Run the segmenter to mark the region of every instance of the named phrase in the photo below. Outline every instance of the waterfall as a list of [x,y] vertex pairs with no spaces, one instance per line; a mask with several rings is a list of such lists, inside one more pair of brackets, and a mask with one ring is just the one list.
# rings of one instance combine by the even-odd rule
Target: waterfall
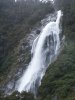
[[46,71],[46,68],[47,70],[49,64],[53,62],[53,61],[57,56],[59,52],[60,44],[60,35],[59,37],[60,31],[60,21],[62,14],[63,13],[59,10],[58,12],[57,10],[57,16],[55,21],[52,21],[48,22],[48,23],[42,30],[40,34],[34,41],[32,48],[32,52],[33,56],[29,65],[25,71],[23,75],[18,82],[18,85],[17,90],[20,92],[25,91],[29,92],[30,91],[34,93],[37,91],[37,86],[38,88],[41,84],[41,81]]

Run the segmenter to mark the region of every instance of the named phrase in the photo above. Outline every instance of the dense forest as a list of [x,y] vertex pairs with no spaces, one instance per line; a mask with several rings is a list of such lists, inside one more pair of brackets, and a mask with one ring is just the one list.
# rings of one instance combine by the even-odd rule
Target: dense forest
[[[5,83],[5,80],[9,80],[9,76],[12,75],[13,78],[13,76],[16,72],[19,66],[23,66],[21,65],[23,64],[19,63],[19,55],[21,51],[18,50],[21,39],[23,39],[31,30],[35,25],[36,24],[40,22],[41,20],[41,19],[45,18],[46,15],[52,12],[54,12],[54,8],[52,6],[50,2],[46,3],[47,4],[37,1],[39,0],[33,1],[35,0],[28,0],[26,1],[22,0],[18,0],[16,3],[15,0],[0,0],[0,82],[3,86],[3,83]],[[28,59],[26,56],[27,60],[28,62]],[[27,56],[27,55],[28,54],[24,55]]]
[[[21,41],[24,37],[25,39],[23,45],[27,45],[26,41],[26,37],[31,31],[37,23],[41,24],[40,23],[41,20],[46,17],[46,15],[51,13],[54,12],[54,9],[51,3],[50,2],[46,3],[39,2],[38,0],[17,0],[17,2],[14,1],[16,0],[0,0],[0,98],[2,100],[2,98],[6,100],[10,100],[11,97],[12,99],[13,100],[17,100],[18,96],[16,99],[16,93],[13,93],[12,96],[11,96],[4,98],[1,95],[4,94],[5,89],[7,90],[5,86],[7,85],[10,80],[14,79],[15,76],[18,71],[19,67],[25,67],[25,63],[26,65],[28,61],[29,62],[31,54],[30,56],[29,52],[30,48],[26,48],[26,50],[19,50]],[[24,61],[22,58],[22,62],[19,58],[21,58],[20,55],[23,51],[24,55]],[[32,99],[28,97],[29,96],[31,95],[25,93],[27,95],[26,99],[26,100],[30,99]],[[19,95],[20,97],[22,96],[20,95]],[[33,97],[32,94],[31,96]],[[24,92],[23,94],[24,96]],[[24,97],[25,99],[25,96]]]
[[[14,66],[17,68],[17,52],[14,51],[15,48],[16,49],[21,39],[28,33],[29,33],[36,23],[38,22],[45,17],[46,14],[51,13],[54,11],[54,10],[50,2],[46,3],[42,3],[37,0],[35,1],[27,0],[26,2],[23,0],[20,2],[19,0],[16,4],[13,0],[0,0],[0,83],[4,84],[2,83],[6,80],[3,79],[7,77],[6,76],[11,69],[15,69]],[[35,100],[75,100],[75,0],[56,0],[55,5],[56,7],[54,8],[58,9],[62,9],[63,13],[63,24],[62,22],[63,31],[62,31],[66,38],[65,39],[64,48],[56,61],[50,65],[42,81],[42,83],[38,90],[37,99]],[[5,97],[2,96],[2,91],[0,94],[0,99],[3,100],[34,100],[34,98],[33,94],[24,92],[20,94],[17,91],[15,92],[9,96]]]
[[40,99],[43,100],[75,100],[75,8],[74,4],[75,6],[75,1],[73,0],[57,0],[56,2],[56,6],[58,9],[62,9],[63,13],[63,25],[62,23],[63,30],[63,34],[64,34],[66,38],[65,39],[64,49],[63,50],[56,61],[52,64],[49,67],[43,80],[42,79],[42,84],[39,89],[39,93],[42,98]]
[[[21,39],[33,26],[34,25],[39,21],[45,17],[45,15],[53,11],[53,7],[51,7],[50,3],[45,4],[38,1],[39,0],[33,1],[34,0],[30,1],[32,0],[23,1],[25,0],[18,1],[16,4],[14,0],[0,0],[0,67],[1,65],[0,70],[2,70],[3,66],[3,64],[6,58],[14,47],[16,46]],[[18,39],[17,37],[18,35]]]

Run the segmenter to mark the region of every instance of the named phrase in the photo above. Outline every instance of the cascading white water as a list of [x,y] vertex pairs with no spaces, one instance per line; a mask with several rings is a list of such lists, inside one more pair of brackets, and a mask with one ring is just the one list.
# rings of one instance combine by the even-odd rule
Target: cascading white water
[[19,83],[17,90],[20,92],[25,91],[29,92],[30,91],[32,91],[34,94],[37,88],[41,83],[41,79],[42,79],[48,66],[52,61],[58,54],[58,53],[60,46],[60,40],[59,33],[60,35],[60,30],[59,26],[61,17],[62,16],[62,12],[60,11],[57,12],[57,17],[56,21],[52,21],[52,22],[50,21],[43,29],[40,34],[34,42],[32,47],[32,51],[33,55],[32,59],[27,69],[24,73],[22,77],[18,82],[18,85]]

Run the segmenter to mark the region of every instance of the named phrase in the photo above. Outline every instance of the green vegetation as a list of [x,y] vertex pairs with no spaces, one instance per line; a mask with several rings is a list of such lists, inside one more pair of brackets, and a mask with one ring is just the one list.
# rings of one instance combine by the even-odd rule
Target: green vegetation
[[[19,46],[21,39],[26,38],[26,36],[31,30],[35,25],[36,24],[41,21],[41,19],[45,18],[46,15],[54,11],[54,9],[51,4],[50,2],[46,4],[44,3],[42,3],[37,0],[36,1],[30,0],[25,1],[23,0],[19,1],[15,3],[15,0],[0,0],[0,85],[2,82],[2,84],[9,80],[8,76],[12,77],[11,76],[13,77],[18,69],[19,69],[18,67],[25,63],[29,61],[30,57],[29,52],[29,47],[28,50],[25,50],[25,56],[24,54],[25,60],[21,63],[19,63],[19,59],[18,61],[20,54],[21,56],[21,51],[19,50]],[[27,44],[25,40],[25,42],[25,47]]]
[[71,0],[57,0],[58,7],[61,8],[64,14],[63,17],[63,33],[66,37],[66,39],[63,51],[61,53],[58,58],[54,63],[50,65],[43,80],[42,79],[42,84],[39,89],[39,95],[41,99],[39,100],[75,100],[75,8],[74,4],[75,6],[75,1],[73,0],[69,1]]
[[[27,3],[31,1],[32,0],[29,0],[26,2],[23,1],[16,4],[11,0],[9,1],[12,1],[8,3],[4,1],[0,0],[0,32],[1,30],[0,35],[1,35],[0,40],[0,48],[1,52],[0,57],[0,78],[0,82],[5,81],[4,78],[7,74],[2,71],[4,70],[8,73],[9,70],[10,72],[12,68],[14,70],[10,73],[12,74],[17,68],[18,64],[17,58],[18,60],[18,45],[20,40],[33,28],[35,24],[45,17],[45,15],[53,11],[53,7],[49,4],[51,3],[43,4],[38,2],[38,0],[35,1],[37,2],[31,3]],[[63,13],[63,33],[66,37],[64,48],[56,61],[50,65],[42,81],[42,83],[38,90],[38,95],[37,100],[75,100],[75,0],[56,0],[56,2],[57,8],[62,9]],[[23,92],[22,94],[18,93],[19,92],[15,92],[9,96],[5,97],[4,97],[0,94],[1,95],[0,98],[2,100],[34,100],[34,98],[32,94]],[[26,54],[25,57],[30,56]],[[11,8],[13,9],[8,9]],[[35,13],[34,11],[35,8]],[[6,0],[8,1],[10,0]],[[15,65],[15,69],[14,67]],[[28,61],[28,58],[27,59]]]
[[14,47],[19,44],[19,41],[32,29],[35,24],[43,18],[44,18],[46,14],[50,13],[54,10],[53,9],[50,3],[46,4],[43,4],[38,1],[36,1],[34,2],[29,0],[25,2],[26,1],[23,1],[15,3],[14,0],[0,0],[0,70],[3,68],[1,67],[4,62],[7,58],[9,54],[9,52],[11,52]]
[[[0,96],[0,100],[34,100],[33,96],[32,94],[23,92],[22,94],[16,92],[6,97],[5,97],[1,94],[5,92],[3,91],[1,91],[1,88],[7,85],[8,82],[13,79],[16,80],[17,78],[16,74],[21,67],[26,67],[25,64],[28,64],[30,60],[30,48],[28,47],[23,50],[21,48],[27,46],[26,36],[27,36],[30,31],[31,33],[31,28],[32,30],[34,26],[41,21],[41,19],[45,18],[46,15],[51,13],[54,12],[54,8],[52,6],[50,2],[46,3],[42,3],[37,0],[33,1],[34,0],[26,0],[28,1],[20,0],[22,1],[18,0],[19,1],[15,3],[15,0],[0,0]],[[22,43],[22,45],[20,45],[22,40],[20,40],[24,38],[24,43]],[[22,60],[21,62],[21,58],[23,58]],[[21,55],[22,54],[24,55]]]
[[57,97],[61,99],[58,100],[68,100],[66,99],[70,97],[67,97],[72,95],[70,94],[75,92],[74,90],[75,84],[75,60],[74,62],[75,56],[75,51],[74,53],[75,49],[74,42],[69,42],[71,43],[67,43],[64,49],[58,58],[57,61],[56,61],[52,64],[50,65],[42,82],[42,84],[40,88],[39,89],[39,94],[40,94],[42,98],[41,100],[45,100],[48,96],[49,95],[50,95],[52,96],[48,99],[46,100],[51,100],[49,99],[53,96],[59,96]]
[[20,94],[20,93],[16,91],[10,95],[6,97],[0,97],[0,100],[34,100],[34,98],[33,94],[24,92]]

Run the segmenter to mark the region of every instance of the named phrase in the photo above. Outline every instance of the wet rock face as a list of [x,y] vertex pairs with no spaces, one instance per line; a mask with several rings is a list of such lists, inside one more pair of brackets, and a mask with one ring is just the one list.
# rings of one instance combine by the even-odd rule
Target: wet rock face
[[[31,54],[30,53],[31,47],[29,45],[27,40],[26,39],[25,37],[21,42],[20,44],[19,51],[19,56],[18,54],[19,58],[20,59],[18,59],[20,64],[26,63],[25,64],[29,62],[28,57],[30,58]],[[29,57],[29,55],[30,55],[30,56]]]
[[29,33],[22,39],[21,39],[19,44],[16,50],[15,48],[15,51],[17,51],[17,56],[16,54],[17,58],[17,62],[11,66],[14,67],[12,71],[10,71],[8,76],[7,77],[7,78],[3,85],[0,86],[3,87],[3,91],[6,91],[3,93],[7,93],[11,92],[15,89],[16,85],[17,82],[24,72],[28,65],[30,61],[32,56],[31,55],[31,50],[33,42],[35,39],[40,33],[45,24],[47,24],[50,19],[51,18],[47,19],[48,16],[51,16],[49,15],[47,16],[46,17],[46,18],[42,20],[40,21],[42,22],[37,23],[33,29],[32,29],[30,33]]
[[37,29],[36,34],[40,34],[40,30],[38,30]]
[[31,58],[31,47],[30,47],[26,38],[25,37],[22,41],[21,39],[18,49],[18,57],[17,61],[18,59],[18,63],[17,67],[13,73],[9,73],[10,75],[10,77],[8,77],[8,81],[6,82],[4,88],[5,86],[5,91],[6,95],[8,93],[10,93],[15,89],[17,80],[20,78],[23,73],[23,72],[26,68],[27,67],[29,62],[30,62]]

